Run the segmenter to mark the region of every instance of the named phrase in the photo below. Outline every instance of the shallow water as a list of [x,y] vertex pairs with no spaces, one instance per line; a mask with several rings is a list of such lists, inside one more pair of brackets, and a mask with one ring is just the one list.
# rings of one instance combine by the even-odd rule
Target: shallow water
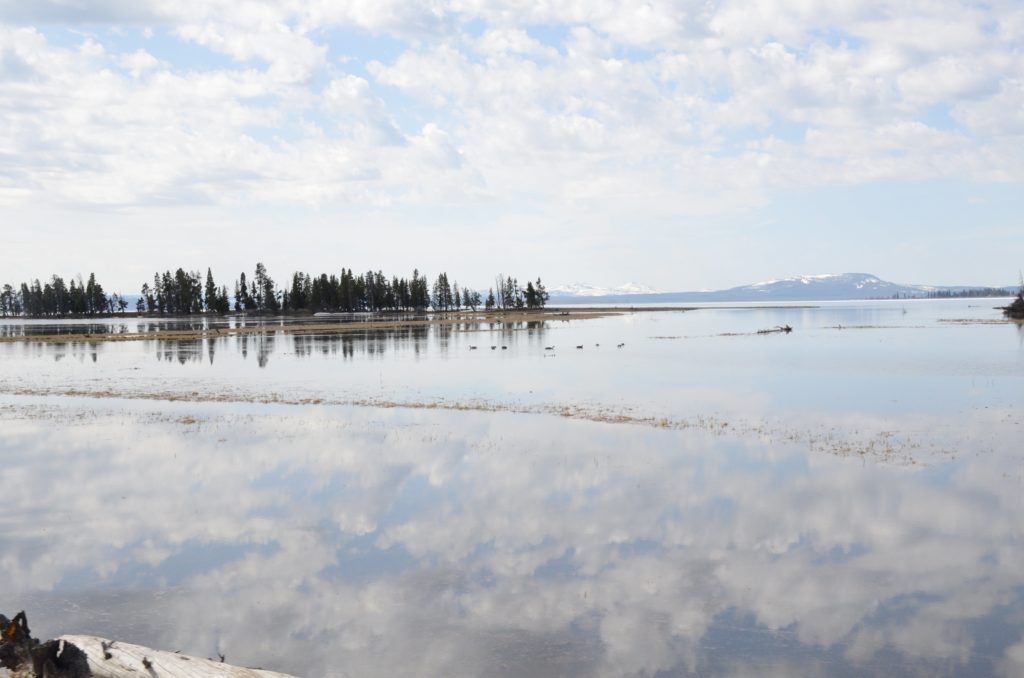
[[[445,325],[341,334],[287,334],[272,329],[280,320],[269,320],[267,333],[178,341],[0,343],[0,392],[40,395],[81,394],[136,398],[402,405],[549,412],[592,418],[658,419],[671,426],[730,427],[782,437],[852,444],[858,452],[880,447],[906,455],[912,443],[930,453],[954,452],[966,445],[983,446],[992,418],[1019,416],[1024,368],[1024,332],[1018,324],[1002,322],[994,300],[833,302],[812,307],[706,308],[697,311],[629,314],[586,321]],[[792,334],[756,334],[785,323],[795,328]],[[163,325],[178,328],[184,321],[171,319]]]
[[[1024,341],[1018,325],[1001,323],[988,300],[964,302],[883,302],[643,314],[506,330],[472,327],[351,337],[282,335],[178,343],[0,344],[0,495],[5,498],[0,520],[0,613],[27,608],[36,634],[91,633],[310,676],[476,675],[1017,675],[1024,669],[1024,471],[1019,442],[1024,426]],[[756,335],[757,330],[789,323],[793,334]]]

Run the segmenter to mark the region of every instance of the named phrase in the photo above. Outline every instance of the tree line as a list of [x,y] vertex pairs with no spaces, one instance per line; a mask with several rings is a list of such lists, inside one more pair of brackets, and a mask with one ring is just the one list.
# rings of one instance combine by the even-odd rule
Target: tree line
[[1011,296],[1013,292],[1012,288],[1001,288],[983,287],[981,288],[970,288],[954,290],[937,290],[930,292],[925,296],[930,299],[965,298],[981,298]]
[[128,305],[127,300],[117,293],[107,296],[101,284],[96,281],[95,273],[90,273],[87,282],[83,282],[80,276],[71,278],[69,284],[60,276],[54,275],[43,284],[38,278],[30,282],[24,282],[17,288],[7,283],[0,289],[0,316],[56,317],[73,316],[94,316],[124,312]]
[[230,309],[227,287],[215,285],[211,269],[207,269],[205,285],[200,271],[186,271],[179,267],[173,274],[169,270],[162,273],[154,273],[152,287],[148,282],[143,284],[136,305],[136,312],[162,315],[173,314],[194,314],[206,312],[219,313],[227,313]]
[[[251,277],[242,272],[232,283],[232,291],[225,284],[217,285],[210,267],[205,273],[182,269],[154,273],[153,278],[142,285],[135,307],[136,313],[152,315],[176,315],[206,313],[375,312],[449,311],[467,308],[475,311],[482,305],[488,310],[544,308],[549,296],[540,278],[522,287],[515,277],[499,275],[484,299],[478,290],[461,287],[443,271],[432,281],[415,269],[411,277],[387,276],[380,270],[356,274],[350,268],[314,276],[303,272],[294,272],[289,283],[279,287],[262,262],[258,262]],[[117,293],[108,297],[91,273],[84,285],[80,278],[68,285],[57,275],[43,285],[39,280],[22,284],[18,290],[6,284],[0,293],[0,315],[39,317],[90,316],[125,312],[129,302]]]

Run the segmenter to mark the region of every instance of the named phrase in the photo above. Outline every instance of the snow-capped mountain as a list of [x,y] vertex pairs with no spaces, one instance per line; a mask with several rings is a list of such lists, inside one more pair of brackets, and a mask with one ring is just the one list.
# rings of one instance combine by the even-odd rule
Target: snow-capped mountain
[[553,297],[588,297],[645,294],[659,294],[659,290],[637,283],[630,282],[623,285],[612,288],[599,287],[585,283],[573,283],[549,289],[549,294]]
[[816,301],[870,299],[902,297],[924,297],[931,293],[946,291],[953,292],[981,288],[969,286],[934,286],[892,283],[868,273],[844,273],[808,275],[765,281],[723,290],[710,291],[661,293],[640,291],[617,291],[626,287],[608,290],[592,286],[568,286],[551,290],[551,299],[557,303],[589,302],[616,303],[741,302],[750,301]]
[[751,300],[759,298],[812,299],[824,300],[835,299],[858,299],[900,296],[923,296],[939,288],[928,286],[898,284],[882,280],[876,276],[865,273],[845,273],[841,274],[829,274],[807,275],[755,283],[721,291],[733,297]]
[[783,284],[796,283],[807,285],[824,281],[834,282],[838,279],[852,280],[858,286],[880,282],[877,278],[868,274],[850,273],[846,274],[828,274],[804,275],[795,277],[759,282],[747,286],[753,288],[768,287]]

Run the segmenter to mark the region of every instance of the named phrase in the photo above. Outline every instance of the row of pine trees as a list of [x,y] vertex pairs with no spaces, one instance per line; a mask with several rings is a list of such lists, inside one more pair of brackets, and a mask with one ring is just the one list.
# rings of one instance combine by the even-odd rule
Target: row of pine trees
[[95,274],[90,273],[87,282],[83,282],[81,277],[71,278],[69,284],[60,276],[54,275],[47,282],[42,283],[37,279],[29,283],[23,283],[16,289],[7,283],[0,289],[0,316],[56,317],[73,316],[94,316],[124,312],[128,305],[127,300],[119,294],[106,295],[101,284],[96,281]]
[[[208,268],[205,277],[200,272],[181,269],[155,273],[152,280],[143,284],[134,309],[139,313],[154,315],[176,315],[206,313],[364,312],[473,309],[537,309],[545,306],[549,296],[540,278],[521,287],[516,278],[499,275],[485,298],[476,290],[460,286],[445,273],[440,273],[432,283],[416,269],[410,278],[386,276],[380,271],[355,275],[351,269],[342,268],[339,274],[322,274],[314,276],[301,272],[294,273],[289,284],[279,288],[262,263],[257,263],[251,278],[243,271],[233,283],[233,291],[215,282],[212,271]],[[93,316],[125,312],[129,302],[117,293],[108,297],[91,273],[86,284],[73,278],[69,286],[56,274],[43,285],[39,280],[22,284],[18,290],[6,284],[0,292],[0,315],[40,317]]]

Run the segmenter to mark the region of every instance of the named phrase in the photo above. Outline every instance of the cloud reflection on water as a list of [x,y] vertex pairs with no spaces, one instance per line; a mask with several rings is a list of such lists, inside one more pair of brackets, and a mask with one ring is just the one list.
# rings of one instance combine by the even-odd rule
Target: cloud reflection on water
[[995,450],[912,469],[810,453],[802,444],[762,444],[758,439],[567,420],[541,415],[358,408],[41,399],[2,397],[0,561],[5,607],[28,606],[38,633],[95,632],[200,655],[226,651],[230,660],[312,676],[373,675],[549,675],[758,674],[768,670],[827,675],[904,672],[989,674],[1019,667],[1023,634],[1021,495],[1024,470],[1011,453],[1013,427],[1003,427]]

